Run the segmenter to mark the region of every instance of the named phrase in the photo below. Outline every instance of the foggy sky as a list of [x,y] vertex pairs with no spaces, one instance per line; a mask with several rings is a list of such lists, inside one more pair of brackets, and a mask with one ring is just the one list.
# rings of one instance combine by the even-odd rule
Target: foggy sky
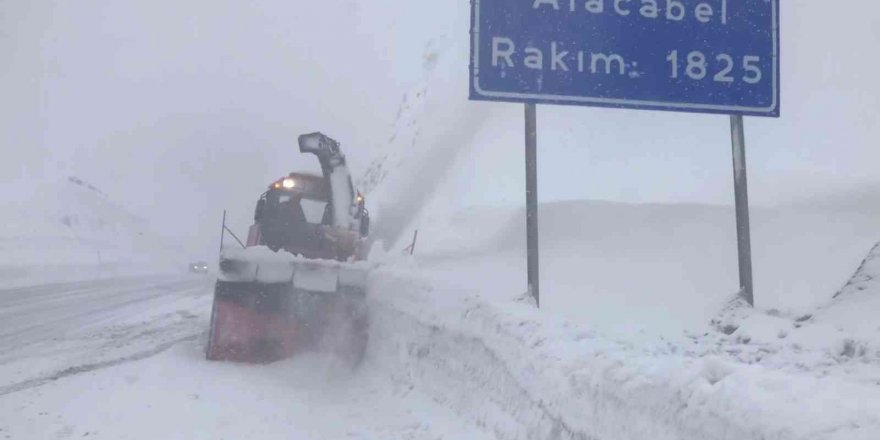
[[[399,0],[296,2],[178,1],[122,2],[106,0],[67,1],[0,0],[0,144],[3,154],[0,171],[8,184],[76,175],[98,186],[114,199],[150,221],[158,231],[201,256],[213,248],[222,209],[231,209],[236,228],[245,228],[256,198],[270,181],[296,168],[318,168],[312,159],[299,157],[294,140],[301,133],[321,130],[341,140],[354,170],[362,170],[387,141],[400,97],[421,78],[425,44],[440,36],[451,40],[462,66],[441,74],[461,78],[460,100],[466,100],[468,23],[453,19],[455,8],[470,8],[467,1],[418,2]],[[880,88],[877,49],[880,38],[880,6],[869,0],[850,1],[831,10],[832,1],[802,0],[782,4],[782,119],[747,118],[746,126],[753,200],[763,204],[877,183],[880,160]],[[731,203],[730,152],[727,118],[716,116],[541,106],[539,110],[541,200],[592,198],[629,201],[680,201]],[[511,160],[492,163],[501,181],[521,182],[519,133],[521,106],[501,104],[476,104],[490,109],[511,128]],[[482,198],[519,203],[517,191],[493,194],[488,189]],[[584,179],[573,184],[570,176],[581,174]]]

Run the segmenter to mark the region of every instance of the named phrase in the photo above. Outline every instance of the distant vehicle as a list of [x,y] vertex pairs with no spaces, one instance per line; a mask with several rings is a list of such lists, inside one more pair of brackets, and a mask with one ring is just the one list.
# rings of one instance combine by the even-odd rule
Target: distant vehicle
[[199,262],[195,262],[190,264],[189,267],[190,272],[195,273],[207,273],[208,271],[208,264],[205,262],[201,261]]

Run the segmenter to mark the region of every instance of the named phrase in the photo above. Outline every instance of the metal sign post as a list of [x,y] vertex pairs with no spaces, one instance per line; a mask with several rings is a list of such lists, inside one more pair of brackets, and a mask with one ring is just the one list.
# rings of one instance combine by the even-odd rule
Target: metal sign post
[[754,298],[750,241],[750,226],[745,145],[743,116],[738,115],[730,116],[733,157],[733,166],[735,189],[735,202],[739,268],[740,294],[750,305],[754,307]]
[[225,233],[228,232],[236,241],[243,249],[247,247],[246,246],[229,227],[226,226],[226,222],[227,212],[225,209],[223,213],[221,233],[220,242],[220,251],[222,255],[224,247],[224,243]]
[[751,265],[747,186],[742,115],[776,117],[780,115],[780,81],[779,0],[672,0],[662,1],[600,0],[472,0],[471,29],[470,100],[526,103],[527,238],[529,291],[539,300],[535,105],[539,103],[722,114],[731,115],[732,128],[741,295],[752,305],[754,301]]
[[224,246],[224,238],[226,229],[226,219],[227,213],[224,209],[223,214],[221,226],[220,248],[220,253],[222,254]]
[[525,104],[525,140],[526,174],[526,211],[527,233],[527,267],[529,292],[534,299],[536,306],[540,308],[539,252],[538,211],[537,166],[537,156],[536,152],[537,142],[537,121],[535,104]]

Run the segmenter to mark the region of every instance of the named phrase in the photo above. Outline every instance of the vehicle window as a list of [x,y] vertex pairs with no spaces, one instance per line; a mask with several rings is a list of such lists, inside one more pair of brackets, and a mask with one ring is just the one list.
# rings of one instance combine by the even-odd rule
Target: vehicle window
[[307,199],[301,199],[301,205],[307,221],[313,224],[321,224],[324,216],[324,213],[327,202],[323,201]]

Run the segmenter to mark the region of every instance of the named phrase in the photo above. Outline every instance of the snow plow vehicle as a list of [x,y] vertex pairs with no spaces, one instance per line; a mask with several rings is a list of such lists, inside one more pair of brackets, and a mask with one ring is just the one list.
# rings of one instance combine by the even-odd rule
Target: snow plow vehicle
[[356,365],[366,349],[368,320],[364,302],[368,265],[364,260],[370,219],[362,195],[356,191],[338,142],[319,132],[299,136],[300,152],[317,155],[323,174],[292,173],[272,183],[257,201],[253,224],[249,231],[246,246],[241,249],[222,249],[220,259],[218,280],[216,284],[206,354],[206,359],[267,364],[308,350],[329,351]]

